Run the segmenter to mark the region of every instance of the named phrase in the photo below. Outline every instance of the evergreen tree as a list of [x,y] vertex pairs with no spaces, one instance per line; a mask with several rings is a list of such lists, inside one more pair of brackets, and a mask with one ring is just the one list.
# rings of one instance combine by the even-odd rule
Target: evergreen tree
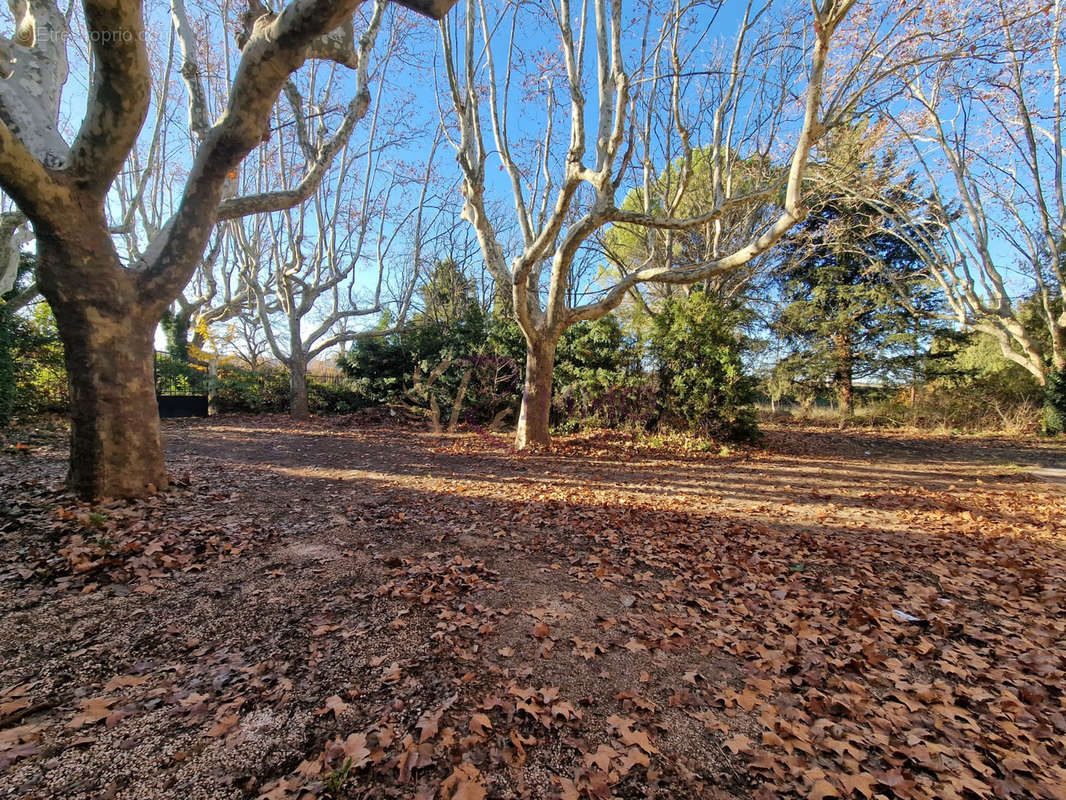
[[423,303],[422,311],[412,317],[412,324],[432,324],[446,326],[462,321],[470,322],[484,318],[484,313],[478,301],[475,283],[454,259],[447,258],[436,262],[432,270],[418,291]]
[[186,364],[190,362],[189,343],[190,320],[188,314],[168,309],[161,318],[160,325],[166,338],[168,355],[178,363]]
[[[412,401],[412,393],[432,375],[432,385],[417,394],[422,403],[430,404],[430,393],[433,404],[446,416],[456,402],[463,405],[479,391],[476,381],[484,361],[494,355],[490,342],[495,319],[486,315],[478,300],[475,284],[455,260],[447,258],[437,262],[418,291],[423,307],[412,316],[407,330],[385,336],[360,339],[338,361],[338,365],[354,382],[364,402],[369,405]],[[472,368],[475,372],[464,379],[464,374]]]
[[827,387],[833,390],[843,418],[852,413],[855,380],[872,377],[915,385],[925,370],[928,343],[933,333],[944,326],[934,317],[943,299],[922,277],[923,256],[908,243],[913,237],[902,236],[899,222],[881,213],[877,196],[891,197],[890,207],[916,209],[913,177],[901,176],[891,153],[876,159],[870,155],[870,128],[861,125],[839,131],[828,140],[829,162],[819,170],[819,191],[812,194],[812,208],[807,218],[779,250],[776,276],[781,302],[772,322],[773,331],[791,351],[777,369],[809,390]]
[[654,318],[650,349],[659,375],[659,405],[662,421],[708,435],[735,440],[750,440],[758,437],[753,407],[756,381],[747,373],[744,362],[745,343],[737,332],[743,325],[744,311],[735,305],[726,305],[704,290],[694,290],[689,295],[666,300]]

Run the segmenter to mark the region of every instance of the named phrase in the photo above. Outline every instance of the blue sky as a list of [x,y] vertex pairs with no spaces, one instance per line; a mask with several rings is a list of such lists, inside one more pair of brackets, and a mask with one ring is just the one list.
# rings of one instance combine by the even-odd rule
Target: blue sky
[[[405,12],[409,27],[406,51],[386,77],[372,82],[372,92],[382,93],[388,112],[407,126],[402,139],[391,151],[389,158],[398,166],[415,169],[423,160],[436,126],[438,105],[448,106],[448,98],[439,98],[435,82],[441,77],[439,38],[435,24]],[[86,87],[84,37],[75,32],[70,38],[71,70],[64,98],[64,117],[70,130],[77,125],[84,107]],[[547,25],[528,24],[532,17],[527,8],[520,15],[521,29],[518,43],[526,58],[550,59],[558,55],[558,45]],[[183,87],[176,83],[168,111],[176,123],[170,138],[168,166],[179,171],[189,162],[188,134],[184,130]],[[716,25],[708,36],[700,38],[700,52],[693,63],[698,68],[716,41],[728,42],[735,32],[744,5],[726,1],[718,11]],[[545,123],[538,103],[526,103],[516,95],[510,107],[516,138],[537,138]],[[170,34],[168,4],[154,0],[147,8],[149,40],[154,50],[165,54]],[[510,201],[509,186],[498,164],[491,157],[487,169],[489,193],[504,210]],[[443,193],[457,192],[458,172],[452,164],[453,154],[446,145],[437,154]],[[638,46],[642,20],[637,19],[626,25],[626,40],[629,51]],[[209,11],[206,3],[189,2],[189,13],[217,23],[217,13]],[[494,47],[499,67],[504,62],[506,43],[502,38]],[[215,26],[214,40],[220,44],[231,33]],[[462,3],[451,13],[450,24],[458,24],[462,11]],[[697,25],[709,22],[710,10],[704,9],[704,17],[695,19]],[[557,114],[557,132],[563,131],[564,113]],[[996,245],[1005,263],[1010,257],[1006,249]],[[596,98],[589,92],[587,105],[590,112]],[[353,84],[350,76],[343,79],[349,93]],[[400,216],[410,209],[400,208]],[[151,135],[147,125],[144,136]],[[357,129],[355,139],[363,134]]]

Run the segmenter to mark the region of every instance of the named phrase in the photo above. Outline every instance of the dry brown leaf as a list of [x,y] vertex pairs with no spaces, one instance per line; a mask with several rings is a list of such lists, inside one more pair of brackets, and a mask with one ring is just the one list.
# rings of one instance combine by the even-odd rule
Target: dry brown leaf
[[338,695],[332,695],[326,698],[323,708],[316,709],[315,714],[321,716],[332,712],[335,716],[339,716],[347,710],[350,706]]
[[113,697],[98,697],[89,699],[80,702],[81,710],[68,722],[67,727],[71,729],[77,729],[88,724],[94,724],[106,718],[111,712],[111,707],[121,698]]
[[103,691],[113,691],[120,688],[131,687],[141,685],[147,681],[147,676],[125,675],[119,675],[110,679],[103,687]]
[[444,708],[440,708],[433,711],[424,713],[415,726],[420,730],[419,743],[423,743],[437,735],[439,729],[439,725],[445,710]]
[[239,714],[229,714],[223,716],[219,719],[206,731],[204,735],[210,738],[216,738],[224,736],[228,734],[238,726],[239,718]]
[[583,753],[583,761],[587,767],[595,767],[604,772],[608,770],[612,759],[617,757],[618,753],[608,745],[602,743],[594,753]]
[[830,783],[825,778],[815,780],[808,794],[808,800],[824,800],[824,798],[839,798],[840,795],[836,788]]
[[342,746],[346,758],[351,760],[350,769],[359,769],[370,761],[371,751],[367,745],[367,735],[363,733],[353,733],[345,739]]
[[442,800],[485,800],[487,792],[482,783],[482,776],[477,767],[468,762],[462,762],[454,768],[452,772],[441,785],[441,792]]
[[748,736],[742,734],[737,734],[723,742],[723,747],[731,752],[735,755],[751,752],[752,743]]
[[486,714],[480,713],[474,713],[469,722],[469,729],[474,735],[484,736],[493,727],[490,719]]
[[858,792],[867,798],[871,798],[876,793],[873,787],[877,782],[877,777],[868,773],[860,773],[862,774],[844,775],[839,776],[846,792],[850,794]]

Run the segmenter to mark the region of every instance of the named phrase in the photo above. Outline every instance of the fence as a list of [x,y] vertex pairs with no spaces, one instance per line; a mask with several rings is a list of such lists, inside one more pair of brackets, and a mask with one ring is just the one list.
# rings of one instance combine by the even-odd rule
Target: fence
[[164,352],[156,351],[154,360],[155,374],[155,386],[160,416],[164,418],[185,417],[207,417],[209,412],[209,397],[214,379],[207,366],[189,363]]

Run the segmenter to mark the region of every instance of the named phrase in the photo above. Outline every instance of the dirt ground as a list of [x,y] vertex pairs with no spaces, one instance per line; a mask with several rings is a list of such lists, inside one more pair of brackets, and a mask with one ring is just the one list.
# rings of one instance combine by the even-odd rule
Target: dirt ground
[[23,434],[0,454],[0,798],[443,798],[1018,798],[1066,798],[1066,484],[1042,481],[1028,470],[1066,466],[1062,444],[772,427],[763,447],[700,452],[671,439],[656,447],[614,433],[563,438],[551,454],[516,455],[505,437],[472,433],[443,437],[334,419],[295,424],[283,418],[219,418],[164,424],[174,487],[141,502],[80,505],[61,489],[65,446],[60,433]]

